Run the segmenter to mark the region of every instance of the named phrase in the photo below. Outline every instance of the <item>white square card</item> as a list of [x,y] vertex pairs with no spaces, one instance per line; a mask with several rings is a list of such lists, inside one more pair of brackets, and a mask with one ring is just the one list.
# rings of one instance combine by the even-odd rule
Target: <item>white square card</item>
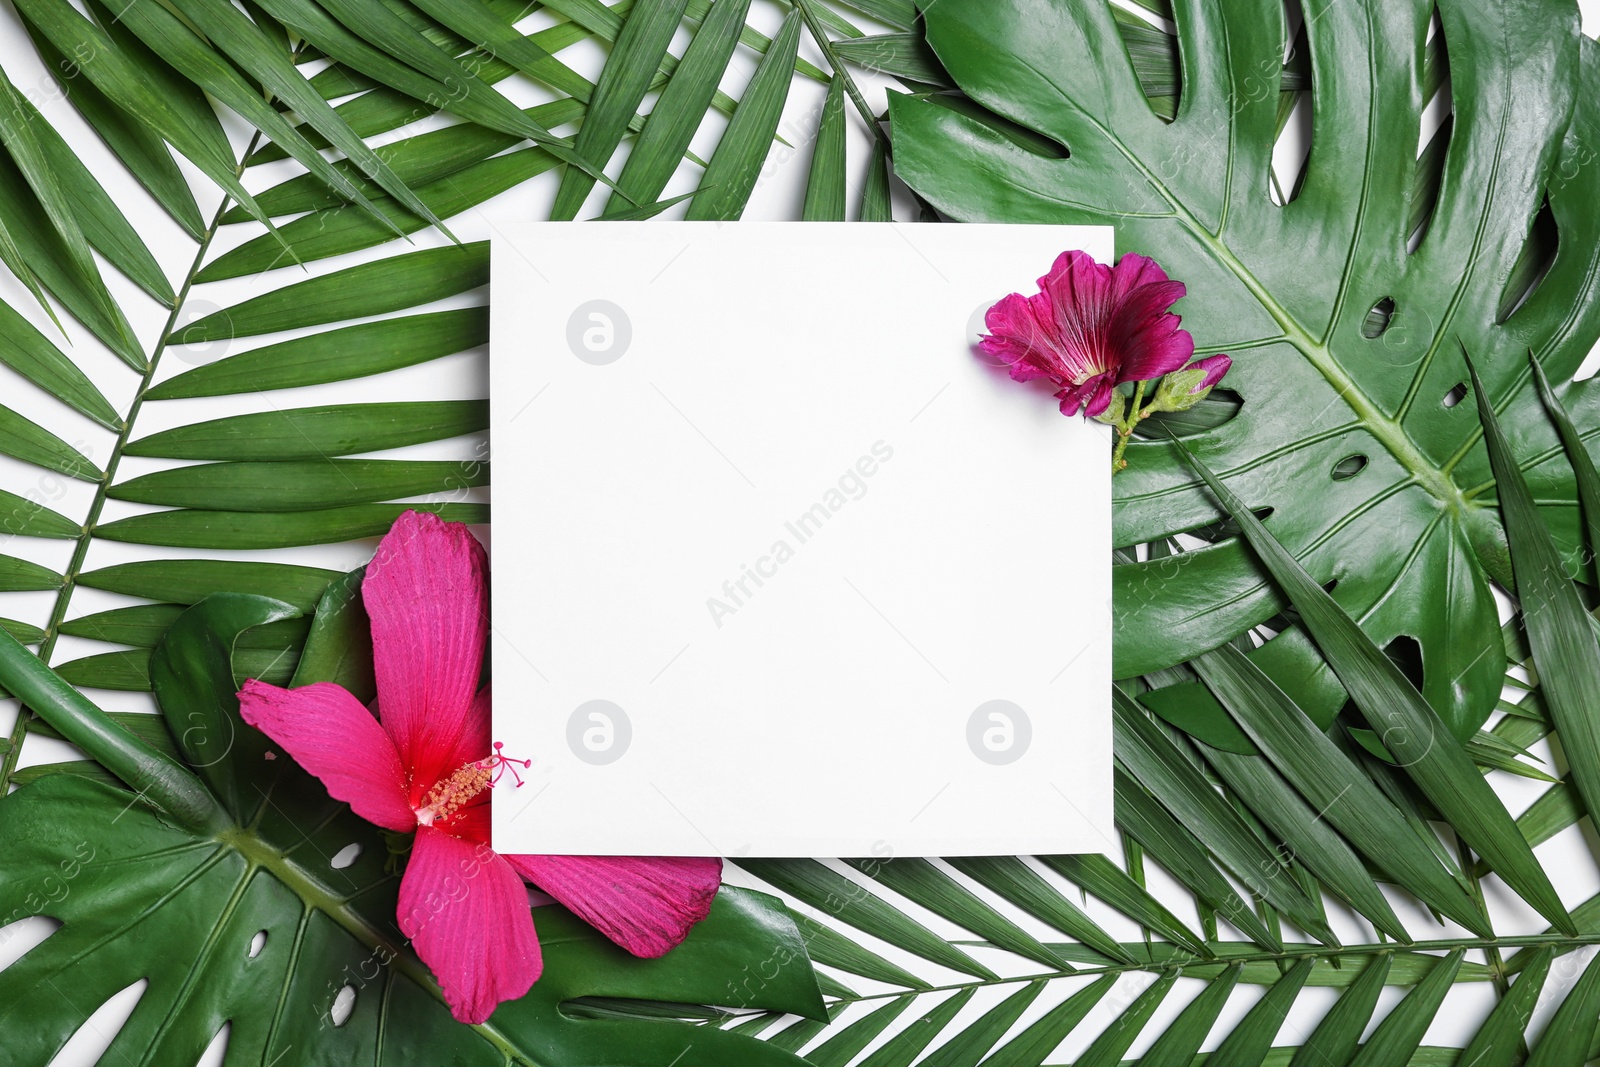
[[1090,227],[651,222],[526,224],[503,228],[492,249],[493,649],[495,740],[535,763],[520,789],[504,777],[494,807],[494,847],[510,853],[774,856],[870,856],[1101,852],[1111,847],[1110,482],[1107,427],[1061,416],[1047,389],[1015,383],[973,349],[986,307],[1011,290],[1029,292],[1060,251],[1078,247],[1111,261],[1112,230]]

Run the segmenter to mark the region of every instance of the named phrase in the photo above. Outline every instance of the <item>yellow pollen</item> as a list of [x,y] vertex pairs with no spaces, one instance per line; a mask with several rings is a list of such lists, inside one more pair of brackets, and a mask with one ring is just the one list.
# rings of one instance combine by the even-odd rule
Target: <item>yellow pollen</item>
[[425,797],[422,806],[415,811],[420,825],[430,825],[435,821],[449,816],[490,785],[492,777],[492,768],[487,760],[464,764],[449,776],[436,784]]

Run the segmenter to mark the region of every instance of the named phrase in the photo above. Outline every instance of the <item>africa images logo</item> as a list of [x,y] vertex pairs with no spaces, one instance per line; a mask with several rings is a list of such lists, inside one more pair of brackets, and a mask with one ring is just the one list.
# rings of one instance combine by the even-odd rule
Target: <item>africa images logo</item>
[[786,536],[775,540],[765,554],[757,558],[753,564],[741,564],[739,576],[724,581],[720,594],[706,598],[706,606],[715,628],[720,629],[727,617],[737,613],[767,581],[777,576],[779,567],[795,557],[798,549],[819,534],[828,522],[851,502],[863,498],[868,491],[868,482],[894,455],[894,449],[881,439],[872,444],[869,454],[862,455],[822,495],[820,499],[784,525]]

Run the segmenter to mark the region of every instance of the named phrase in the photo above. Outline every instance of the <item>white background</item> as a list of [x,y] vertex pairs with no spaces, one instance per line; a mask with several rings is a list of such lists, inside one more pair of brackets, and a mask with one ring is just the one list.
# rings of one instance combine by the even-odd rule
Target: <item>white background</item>
[[[188,271],[194,248],[77,118],[52,78],[41,68],[8,3],[0,7],[0,61],[16,86],[49,117],[137,224],[174,281]],[[140,433],[243,411],[357,400],[474,397],[486,395],[484,352],[465,353],[358,384],[154,405],[140,418]],[[824,95],[821,85],[797,79],[780,131],[794,147],[775,147],[745,218],[797,218],[810,154],[809,138]],[[1600,890],[1599,848],[1586,829],[1572,829],[1537,850],[1569,906]],[[28,414],[102,463],[109,454],[113,438],[9,375],[3,402]],[[553,198],[557,174],[544,175],[449,223],[463,241],[488,237],[500,221],[543,217]],[[136,1002],[141,987],[134,985],[97,1010],[57,1061],[67,1065],[93,1063]],[[0,457],[0,485],[20,494],[36,487],[66,516],[86,513],[93,487],[59,480]],[[1494,999],[1488,984],[1458,986],[1430,1029],[1426,1043],[1455,1043],[1471,1032]],[[72,351],[118,410],[125,410],[137,383],[128,370],[74,327]],[[1129,974],[1050,1060],[1067,1063],[1149,982],[1146,976]],[[290,269],[257,281],[223,283],[197,288],[181,325],[267,285],[275,287],[302,277]],[[166,313],[109,269],[106,274],[148,350],[164,328]],[[1280,1044],[1301,1042],[1334,999],[1333,990],[1304,992],[1279,1037]],[[370,545],[345,545],[273,556],[330,567],[351,568],[370,556]],[[66,566],[70,545],[14,537],[3,551],[59,568]],[[1201,987],[1188,980],[1166,1002],[1129,1054],[1138,1055]],[[7,594],[0,606],[5,615],[41,624],[50,614],[50,594]],[[1502,892],[1491,897],[1497,929],[1533,931],[1543,925]],[[49,923],[27,919],[0,946],[0,965],[8,962],[49,934]],[[157,380],[226,355],[226,343],[199,351],[179,349],[168,354]],[[852,931],[853,936],[938,985],[958,978]],[[1542,1016],[1588,959],[1585,952],[1558,963],[1540,1006]],[[1513,812],[1521,811],[1543,787],[1499,774],[1491,776]],[[1152,888],[1185,922],[1196,923],[1188,894],[1152,870]],[[1068,995],[1078,982],[1055,981],[1013,1028],[1016,1033]],[[1261,992],[1256,987],[1237,991],[1207,1046],[1212,1047]],[[851,179],[858,184],[864,174],[869,139],[858,123],[850,124]],[[153,553],[97,542],[86,565],[92,568]],[[475,442],[455,442],[405,450],[414,458],[452,458],[471,454]],[[119,598],[82,589],[72,599],[73,617],[120,604]],[[70,749],[34,738],[24,750],[27,765],[70,757]],[[992,1006],[1009,988],[984,990],[965,1007],[953,1025],[961,1026]],[[586,46],[563,53],[565,61],[591,77],[599,71],[600,49]],[[293,166],[275,165],[250,172],[248,187],[260,190],[294,174]],[[385,248],[311,265],[311,276],[393,253]],[[1089,901],[1090,913],[1119,937],[1138,936],[1130,923]],[[9,276],[0,280],[0,297],[27,315],[33,301]],[[703,158],[715,144],[723,121],[712,115],[701,130],[693,147]],[[905,910],[952,940],[969,935],[905,902]],[[1350,940],[1368,940],[1364,924],[1335,912],[1334,928]],[[768,0],[757,0],[754,22],[771,33],[782,15]],[[754,63],[741,49],[726,86],[735,96]],[[256,232],[249,225],[225,229],[212,253],[223,252]],[[104,649],[63,639],[53,663]],[[109,709],[140,709],[144,701],[119,694],[94,694]],[[535,89],[507,81],[502,89],[525,105],[545,98]],[[931,996],[867,1048],[872,1050],[935,1003]],[[1005,974],[1021,973],[1014,957],[984,953],[983,961]],[[848,263],[868,296],[876,279],[872,263]],[[1039,924],[995,901],[1025,929],[1048,941],[1053,935]],[[1591,36],[1600,24],[1600,0],[1580,0]],[[1305,150],[1290,137],[1280,148],[1278,159],[1291,168]],[[667,189],[667,195],[691,191],[696,177],[686,169]],[[1427,917],[1395,904],[1412,930],[1430,929]],[[119,476],[127,479],[156,465],[128,460]],[[140,509],[114,503],[103,517],[110,520]],[[412,239],[418,248],[439,245],[439,236],[421,233]],[[220,1063],[224,1034],[206,1055],[205,1063]],[[868,84],[868,101],[882,107],[883,87]],[[481,302],[481,293],[438,304],[447,307]],[[911,218],[904,195],[897,199],[897,218]],[[808,40],[801,53],[827,68]],[[845,1022],[870,1009],[871,1003],[848,1009]],[[208,194],[200,206],[209,219],[214,201]],[[850,978],[851,985],[870,993],[872,983]],[[729,881],[751,881],[730,866]],[[1384,1004],[1396,1001],[1402,991],[1389,989]],[[598,193],[584,215],[599,213]],[[679,52],[688,35],[681,32],[673,51]],[[849,195],[853,212],[859,185]],[[1549,760],[1547,745],[1535,750]]]

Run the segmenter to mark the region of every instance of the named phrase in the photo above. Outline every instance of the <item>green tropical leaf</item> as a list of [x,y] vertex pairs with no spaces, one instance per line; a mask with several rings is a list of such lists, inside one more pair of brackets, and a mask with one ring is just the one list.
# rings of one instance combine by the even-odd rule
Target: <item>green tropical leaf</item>
[[1159,1036],[1140,1060],[1141,1067],[1189,1067],[1205,1039],[1215,1025],[1237,982],[1240,971],[1238,965],[1232,965],[1221,978],[1208,983],[1205,988]]
[[921,35],[916,33],[893,33],[836,41],[833,46],[836,55],[848,62],[872,72],[888,74],[927,85],[950,86],[949,77]]
[[[423,230],[426,224],[389,198],[378,196],[373,201],[375,213],[346,204],[320,209],[284,225],[276,234],[259,236],[218,257],[197,274],[196,282],[209,282],[260,273],[298,261],[303,264],[380,245],[392,238],[395,230],[408,235]],[[528,148],[475,163],[415,188],[418,198],[442,218],[452,218],[554,167],[558,159],[543,148]]]
[[1525,1054],[1525,1029],[1547,977],[1552,957],[1551,949],[1541,949],[1520,973],[1509,994],[1503,997],[1463,1051],[1462,1058],[1465,1062],[1483,1067],[1509,1067],[1521,1061]]
[[617,190],[607,203],[606,214],[625,209],[627,205],[645,205],[656,201],[677,169],[708,108],[745,25],[750,0],[719,0],[708,13],[632,148],[617,183]]
[[[0,803],[0,838],[9,860],[0,873],[0,909],[22,909],[46,872],[71,888],[36,910],[64,924],[54,938],[0,975],[11,1032],[8,1051],[18,1064],[47,1062],[97,1004],[139,977],[150,987],[107,1054],[133,1049],[165,1062],[194,1057],[231,1020],[230,1054],[264,1062],[308,1046],[350,1062],[378,1062],[379,1048],[421,1042],[467,1063],[540,1063],[548,1056],[607,1057],[627,1048],[631,1062],[792,1063],[793,1059],[742,1036],[659,1022],[570,1020],[555,1005],[580,997],[637,995],[643,989],[692,1003],[721,994],[728,975],[777,951],[787,955],[756,995],[759,1006],[820,1016],[821,1006],[798,933],[775,898],[729,888],[685,944],[663,961],[634,961],[557,907],[538,908],[536,918],[550,971],[526,998],[503,1005],[490,1022],[472,1028],[450,1025],[437,987],[394,928],[395,877],[384,872],[386,849],[375,830],[330,800],[287,760],[263,760],[268,740],[238,720],[230,648],[244,629],[295,613],[293,607],[260,598],[227,594],[209,599],[180,618],[154,657],[157,693],[183,761],[204,779],[123,731],[42,667],[22,665],[0,646],[7,682],[28,692],[33,705],[120,774],[143,784],[143,794],[74,774],[44,775]],[[336,992],[348,984],[356,995],[347,1019],[331,1015]],[[363,846],[350,865],[330,864],[329,858],[352,842]],[[50,987],[72,968],[75,997],[62,998]],[[178,820],[162,818],[152,805],[165,801]]]
[[1035,981],[1026,984],[986,1012],[963,1030],[957,1033],[921,1061],[922,1067],[975,1067],[999,1042],[1045,988],[1045,982]]
[[[1275,952],[1282,952],[1281,940],[1226,878],[1198,839],[1171,811],[1149,794],[1119,768],[1114,773],[1114,792],[1118,825],[1141,846],[1146,853],[1170,872],[1211,911],[1224,917],[1264,949]],[[1334,940],[1331,932],[1321,929],[1329,940]]]
[[488,521],[487,509],[484,505],[425,502],[406,504],[364,504],[304,511],[270,513],[182,509],[141,514],[100,525],[96,535],[107,540],[183,548],[214,549],[260,549],[331,543],[382,535],[405,510],[432,511],[446,520],[480,524]]
[[1282,858],[1260,842],[1188,757],[1121,690],[1113,690],[1113,716],[1116,760],[1143,786],[1162,799],[1173,815],[1239,878],[1259,896],[1307,930],[1332,935],[1316,906],[1287,875]]
[[116,412],[87,375],[49,340],[7,304],[0,303],[0,361],[68,406],[110,430],[117,428],[120,421]]
[[271,228],[239,180],[226,135],[200,89],[178,75],[121,26],[120,20],[106,18],[104,28],[83,17],[64,0],[22,0],[17,9],[31,25],[71,61],[99,91],[180,152]]
[[233,416],[171,428],[131,442],[124,450],[124,455],[196,460],[300,460],[372,452],[481,432],[488,424],[487,401],[429,401],[334,405]]
[[[1600,650],[1588,614],[1566,572],[1554,540],[1541,515],[1472,360],[1467,365],[1496,483],[1496,490],[1507,531],[1509,552],[1521,605],[1524,628],[1539,678],[1542,701],[1561,739],[1573,785],[1589,811],[1600,811],[1600,727],[1592,710],[1600,700]],[[1588,465],[1586,481],[1594,481],[1594,470],[1586,452],[1580,452],[1578,462]],[[1533,368],[1547,398],[1553,400],[1536,361]],[[1556,401],[1557,423],[1571,424]],[[1600,515],[1590,515],[1587,521],[1600,523]],[[1570,441],[1575,431],[1564,434]]]
[[979,935],[990,943],[1054,969],[1070,969],[1070,965],[1050,949],[929,862],[918,858],[846,861],[855,869],[919,905]]
[[1384,954],[1375,957],[1360,970],[1358,978],[1350,985],[1324,1017],[1294,1056],[1292,1067],[1308,1067],[1328,1063],[1348,1063],[1355,1053],[1376,1007],[1390,973],[1394,957]]
[[994,972],[936,935],[866,888],[815,860],[803,859],[790,860],[744,859],[739,865],[769,884],[841,921],[911,953],[959,972],[984,978],[997,978]]
[[[480,346],[488,341],[488,313],[483,307],[392,318],[326,331],[229,356],[175,376],[149,391],[148,399],[161,400],[222,395],[276,388],[291,388],[357,378],[416,364]],[[210,329],[203,321],[186,329],[184,337]]]
[[845,221],[845,129],[843,103],[844,80],[838,75],[831,81],[828,94],[823,104],[801,216],[803,221]]
[[[171,307],[176,299],[170,283],[137,230],[63,138],[26,98],[0,77],[9,99],[6,106],[15,109],[23,125],[35,135],[35,165],[42,163],[53,173],[55,192],[71,207],[57,206],[57,211],[71,216],[72,222],[81,228],[83,241],[108,259],[121,272],[164,306]],[[104,298],[109,309],[111,299],[108,292]],[[96,269],[89,277],[99,277]]]
[[306,281],[295,283],[215,312],[189,324],[169,340],[174,344],[192,344],[302,328],[401,310],[477,288],[488,281],[488,243],[481,243],[405,253],[382,261],[354,266]]
[[[608,62],[591,99],[588,113],[573,146],[584,159],[594,159],[604,166],[622,140],[629,123],[649,89],[655,71],[683,17],[688,0],[638,0],[617,37],[612,62]],[[564,172],[550,218],[565,221],[575,218],[594,182],[592,175],[570,167]]]
[[1491,787],[1483,779],[1464,750],[1412,683],[1329,594],[1323,591],[1277,539],[1206,466],[1180,445],[1180,451],[1234,519],[1266,568],[1287,591],[1339,679],[1411,779],[1472,847],[1497,868],[1510,885],[1544,916],[1566,932],[1575,933],[1572,922],[1544,871]]
[[1417,831],[1375,785],[1247,657],[1227,645],[1194,661],[1206,683],[1287,780],[1291,782],[1321,816],[1386,869],[1390,875],[1439,912],[1482,934],[1490,930],[1475,904],[1452,875],[1435,861]]
[[1208,957],[1213,954],[1210,948],[1140,884],[1104,856],[1094,855],[1062,856],[1039,856],[1043,863],[1111,907],[1133,919],[1146,929],[1159,934],[1197,956]]
[[1422,1039],[1448,992],[1462,958],[1461,950],[1457,950],[1438,962],[1424,979],[1390,1012],[1351,1062],[1352,1067],[1375,1067],[1409,1060],[1419,1047]]
[[[965,989],[948,998],[931,1011],[921,1016],[870,1055],[860,1061],[860,1067],[909,1067],[971,999],[976,990]],[[815,1057],[808,1057],[814,1064],[818,1062]]]
[[[1186,13],[1175,43],[1184,83],[1171,123],[1152,113],[1110,6],[944,0],[925,11],[928,41],[960,89],[989,112],[1044,136],[1071,158],[1031,151],[998,132],[996,124],[917,97],[890,95],[897,173],[945,214],[964,221],[1117,224],[1119,247],[1154,254],[1193,294],[1179,305],[1201,351],[1233,354],[1228,386],[1243,402],[1231,420],[1186,439],[1249,507],[1271,512],[1266,525],[1380,648],[1406,637],[1421,647],[1423,694],[1459,739],[1470,737],[1492,710],[1504,669],[1489,578],[1510,579],[1477,422],[1450,399],[1465,376],[1454,357],[1457,336],[1474,352],[1509,437],[1532,444],[1554,438],[1524,367],[1530,346],[1571,409],[1586,419],[1600,389],[1568,382],[1600,332],[1600,311],[1587,251],[1596,245],[1595,170],[1578,162],[1595,153],[1600,50],[1576,31],[1572,6],[1542,0],[1487,6],[1450,0],[1437,4],[1454,99],[1472,103],[1454,116],[1436,198],[1417,247],[1408,251],[1417,163],[1394,147],[1418,139],[1430,4],[1309,4],[1304,18],[1315,145],[1294,201],[1280,208],[1265,193],[1279,122],[1279,63],[1289,42],[1281,10],[1261,1]],[[1277,614],[1284,598],[1239,539],[1223,537],[1190,553],[1117,566],[1117,674],[1147,674],[1216,647]],[[1132,443],[1128,470],[1116,479],[1115,543],[1132,546],[1211,526],[1221,513],[1168,439]],[[1294,626],[1252,656],[1320,722],[1345,701],[1316,651]],[[1569,568],[1581,560],[1572,475],[1557,455],[1528,470]],[[1553,262],[1518,266],[1545,197],[1562,240]],[[1375,337],[1368,311],[1392,309]]]
[[[121,340],[133,346],[132,331],[105,285],[74,206],[69,203],[61,172],[52,162],[38,130],[46,125],[6,76],[0,71],[0,142],[35,196],[65,255],[65,266],[73,272],[80,287],[85,290],[98,313],[114,325]],[[85,195],[80,187],[74,191],[79,198]],[[136,369],[143,369],[141,359],[134,364]],[[73,177],[88,177],[86,171]]]
[[[1161,975],[1151,984],[1104,1030],[1075,1062],[1078,1067],[1116,1067],[1164,1001],[1179,976],[1176,970]],[[1024,1056],[1013,1057],[1012,1062],[1024,1062]],[[1046,1031],[1046,1041],[1052,1031]]]
[[912,1004],[910,998],[900,998],[888,1002],[841,1028],[824,1042],[806,1054],[805,1060],[816,1067],[844,1067]]
[[102,474],[83,453],[59,437],[17,412],[0,405],[0,452],[28,463],[83,481],[97,480]]
[[1551,1018],[1543,1036],[1526,1062],[1527,1067],[1564,1067],[1569,1064],[1587,1063],[1592,1057],[1595,1038],[1595,1018],[1600,1012],[1600,957],[1591,959],[1576,983]]
[[1219,1063],[1239,1064],[1243,1067],[1256,1067],[1264,1061],[1294,1002],[1312,969],[1313,961],[1303,960],[1273,983],[1263,998],[1256,1003],[1216,1050],[1214,1057]]
[[[1529,1044],[1553,1063],[1597,1053],[1589,979],[1557,1011],[1564,1033],[1542,1040],[1526,1023],[1551,961],[1593,943],[1598,902],[1573,909],[1580,935],[1492,928],[1482,905],[1491,871],[1556,912],[1519,840],[1544,841],[1579,819],[1570,672],[1550,665],[1531,586],[1498,636],[1485,592],[1532,555],[1553,587],[1582,597],[1600,482],[1585,452],[1596,387],[1568,380],[1593,330],[1594,50],[1553,0],[1475,11],[1448,0],[1431,36],[1426,6],[1315,5],[1292,43],[1271,5],[1118,7],[939,0],[923,20],[906,0],[798,0],[769,39],[741,0],[551,0],[533,24],[522,0],[139,1],[124,20],[97,3],[21,0],[26,28],[83,117],[129,173],[105,173],[46,105],[0,160],[0,256],[42,303],[62,309],[131,367],[121,380],[6,307],[0,361],[44,391],[0,414],[0,451],[46,470],[0,491],[1,532],[56,540],[0,559],[0,588],[35,590],[0,626],[38,651],[0,649],[0,681],[26,708],[0,746],[0,839],[27,813],[41,825],[134,800],[127,894],[171,891],[177,842],[216,879],[306,817],[325,852],[372,832],[256,746],[224,746],[232,688],[246,674],[294,685],[331,678],[369,700],[374,691],[360,573],[310,567],[283,549],[373,536],[410,505],[480,522],[488,405],[480,399],[409,400],[386,389],[437,358],[482,359],[485,246],[438,248],[425,217],[464,219],[495,196],[557,192],[565,215],[614,160],[617,186],[600,217],[648,219],[687,198],[690,218],[737,219],[775,161],[806,159],[804,218],[841,220],[856,180],[862,221],[888,221],[892,170],[911,178],[922,215],[1097,222],[1120,210],[1118,245],[1151,253],[1192,285],[1183,313],[1205,351],[1230,350],[1236,373],[1197,408],[1140,427],[1134,472],[1118,477],[1120,663],[1139,670],[1116,697],[1122,855],[745,862],[808,914],[790,923],[766,897],[717,950],[640,965],[541,913],[551,974],[495,1043],[539,1043],[539,1062],[781,1062],[966,1065],[1057,1062],[1070,1038],[1082,1064],[1118,1064],[1144,1041],[1152,1064],[1515,1061]],[[159,1059],[181,1038],[185,1062],[213,1037],[235,974],[282,983],[281,937],[236,972],[216,906],[239,882],[202,899],[188,883],[139,930],[167,953],[104,949],[92,993],[151,979],[116,1048]],[[360,988],[344,1027],[326,1015],[337,984],[291,983],[278,999],[305,1015],[271,1037],[359,1063],[376,1031],[461,1063],[484,1057],[482,1037],[444,1018],[424,972],[395,943],[396,963]],[[1511,522],[1516,483],[1479,442],[1451,376],[1455,333],[1480,360],[1497,421],[1534,503]],[[140,183],[197,243],[187,272],[154,270],[122,177]],[[1446,990],[1467,984],[1499,1002],[1466,1052],[1419,1044]],[[382,842],[369,835],[351,868],[290,858],[285,878],[374,874],[355,911],[383,920]],[[63,681],[179,699],[184,718],[94,714]],[[56,952],[110,912],[107,879],[25,971],[0,972],[0,1009]],[[286,803],[231,852],[191,825],[231,825],[274,773]],[[1297,107],[1312,112],[1313,161],[1297,184],[1265,165]],[[1449,725],[1460,753],[1422,760],[1372,716]],[[310,917],[312,956],[331,975],[369,949],[360,934]],[[1302,1050],[1271,1043],[1312,987],[1340,993]],[[196,298],[195,286],[363,252],[319,276],[219,286],[228,308]],[[1487,788],[1565,772],[1511,827]],[[1258,517],[1310,574],[1310,585],[1268,577]],[[1451,115],[1412,161],[1419,111],[1449,75]],[[1218,500],[1190,474],[1168,433],[1190,442],[1238,499]],[[234,1015],[229,1056],[263,1062],[282,1051]],[[915,94],[892,100],[892,146],[865,100],[886,75]],[[826,85],[822,105],[778,128],[799,78]],[[99,760],[20,756],[31,737],[63,738]],[[731,116],[706,165],[688,150],[712,110]],[[576,46],[608,53],[595,83],[555,57]],[[272,392],[333,384],[368,403],[325,403]],[[82,415],[117,435],[109,453],[66,430]],[[1421,696],[1384,663],[1407,664],[1409,639],[1422,650]],[[169,322],[148,350],[121,330],[154,315]],[[1468,928],[1434,933],[1401,891]],[[543,104],[510,106],[518,73],[540,81]],[[83,274],[83,246],[135,283]],[[71,1030],[58,1007],[29,1056]],[[119,774],[169,812],[152,823]],[[188,183],[168,144],[222,190]],[[1340,626],[1321,584],[1367,634]],[[824,68],[798,57],[802,22]],[[0,914],[21,885],[0,872]]]
[[[108,97],[88,78],[70,80],[67,86],[67,98],[134,177],[196,242],[203,238],[205,226],[192,191],[161,137]],[[64,56],[47,36],[39,32],[30,20],[24,19],[24,25],[37,52],[48,69],[67,73],[76,65]]]
[[331,582],[340,577],[338,572],[292,564],[212,559],[162,559],[112,565],[82,574],[78,581],[86,587],[155,601],[192,605],[217,592],[246,592],[288,602],[303,611],[312,611]]
[[1129,963],[1136,962],[1084,912],[1048,883],[1019,857],[954,857],[947,861],[955,869],[1028,913],[1113,960]]
[[692,220],[736,221],[741,215],[760,177],[760,171],[775,136],[791,83],[790,72],[797,54],[801,20],[798,10],[791,10],[751,79],[706,168],[702,184],[704,188],[692,201],[685,218]]
[[[993,1067],[1024,1067],[1042,1062],[1056,1046],[1085,1019],[1115,985],[1113,976],[1104,976],[1075,991],[1067,998],[999,1047],[982,1062]],[[1136,1000],[1135,1004],[1142,1012],[1143,1008]]]

